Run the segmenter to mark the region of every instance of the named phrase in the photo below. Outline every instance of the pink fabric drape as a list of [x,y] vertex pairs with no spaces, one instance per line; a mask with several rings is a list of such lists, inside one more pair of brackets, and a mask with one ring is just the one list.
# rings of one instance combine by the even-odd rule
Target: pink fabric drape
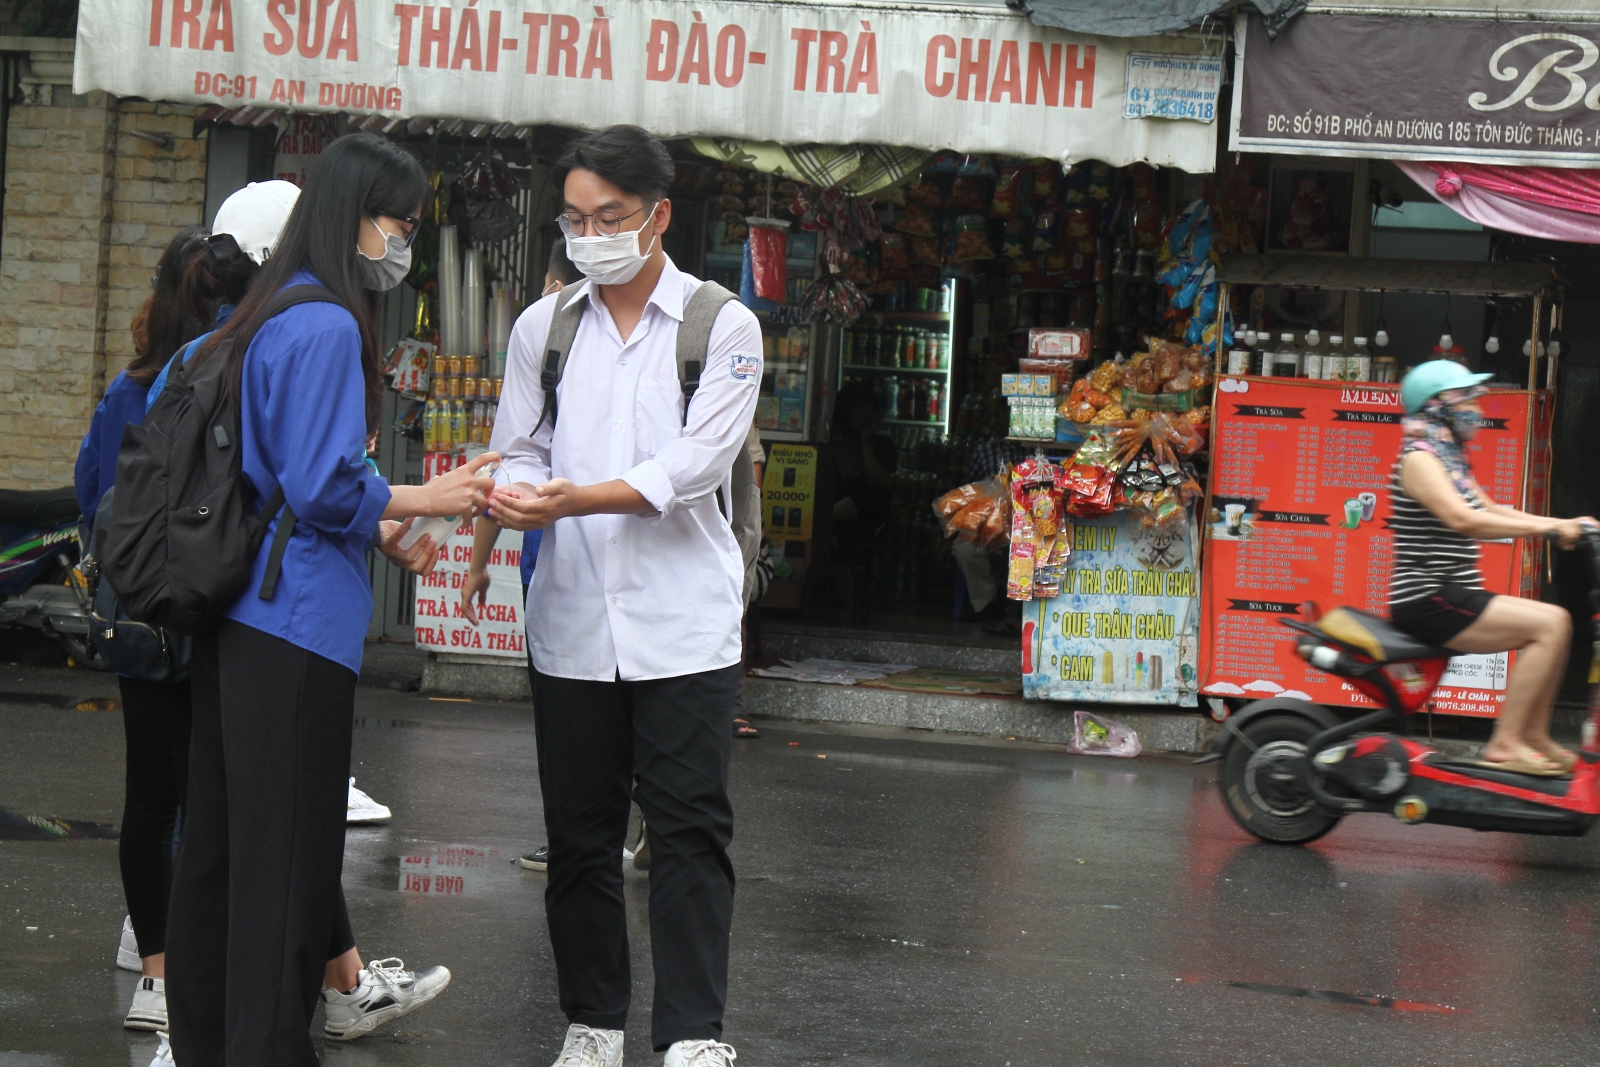
[[1600,215],[1600,172],[1579,169],[1499,166],[1459,162],[1424,162],[1425,166],[1437,175],[1437,192],[1450,196],[1450,190],[1469,186],[1529,203],[1565,210]]
[[1582,243],[1600,244],[1600,171],[1526,167],[1502,167],[1464,163],[1396,161],[1403,171],[1436,198],[1468,219],[1488,227],[1526,235]]

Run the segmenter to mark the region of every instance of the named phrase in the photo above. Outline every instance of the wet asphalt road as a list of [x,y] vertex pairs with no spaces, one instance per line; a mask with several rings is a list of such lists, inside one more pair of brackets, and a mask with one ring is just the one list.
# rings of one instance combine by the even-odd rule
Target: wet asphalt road
[[[1256,845],[1232,825],[1214,791],[1213,768],[1162,759],[1094,760],[1039,746],[884,731],[765,724],[761,740],[736,743],[734,775],[739,879],[727,1031],[742,1066],[848,1064],[1049,1067],[1058,1065],[1595,1064],[1600,1026],[1600,840],[1548,840],[1404,826],[1374,815],[1350,821],[1309,849]],[[451,966],[455,983],[434,1003],[363,1040],[326,1049],[330,1067],[549,1065],[563,1033],[540,901],[544,878],[508,862],[541,840],[531,725],[524,709],[361,689],[355,738],[358,783],[396,812],[388,826],[350,829],[344,880],[362,953]],[[0,1067],[147,1067],[155,1039],[119,1027],[136,978],[112,965],[123,908],[114,841],[0,841]],[[120,819],[122,739],[117,713],[40,707],[0,695],[0,810],[110,823]],[[648,1047],[647,876],[628,872],[636,983],[627,1064],[661,1063]],[[95,675],[0,668],[0,693],[105,693]],[[1286,995],[1285,988],[1398,998],[1399,1008]]]

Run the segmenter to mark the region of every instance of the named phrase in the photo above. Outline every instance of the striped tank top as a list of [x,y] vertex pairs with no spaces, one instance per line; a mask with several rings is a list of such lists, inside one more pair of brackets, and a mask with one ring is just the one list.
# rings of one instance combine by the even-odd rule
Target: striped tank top
[[[1447,584],[1483,589],[1483,579],[1478,567],[1479,549],[1477,542],[1452,530],[1403,490],[1400,475],[1400,463],[1397,459],[1391,478],[1391,525],[1394,532],[1394,563],[1390,581],[1389,602],[1391,606],[1427,596]],[[1467,501],[1472,507],[1482,510],[1482,503],[1475,498]],[[1410,451],[1402,450],[1401,460]]]

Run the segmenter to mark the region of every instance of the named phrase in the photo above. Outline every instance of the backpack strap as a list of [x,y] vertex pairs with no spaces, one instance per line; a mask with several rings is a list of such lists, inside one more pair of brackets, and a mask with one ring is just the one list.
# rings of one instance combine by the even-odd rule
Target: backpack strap
[[[693,293],[684,308],[683,320],[678,326],[676,344],[676,360],[678,375],[684,399],[681,423],[686,426],[689,407],[698,388],[708,353],[710,336],[714,322],[726,304],[739,298],[735,294],[714,281],[705,281]],[[719,486],[716,494],[719,510],[732,521],[732,511]]]
[[737,299],[736,295],[716,282],[706,281],[697,288],[685,305],[683,319],[677,330],[676,355],[678,375],[684,398],[683,424],[686,425],[689,406],[698,388],[708,353],[710,335],[715,321],[725,304]]
[[562,288],[558,295],[546,341],[546,353],[541,373],[541,384],[544,394],[544,403],[540,420],[530,433],[536,433],[548,418],[553,428],[557,418],[557,387],[562,377],[577,332],[582,319],[583,303],[575,298],[579,288],[575,285]]
[[279,520],[270,549],[258,596],[263,600],[272,600],[281,571],[282,560],[295,526],[296,519],[291,507],[287,505],[281,484],[268,499],[259,514],[269,523],[276,515]]

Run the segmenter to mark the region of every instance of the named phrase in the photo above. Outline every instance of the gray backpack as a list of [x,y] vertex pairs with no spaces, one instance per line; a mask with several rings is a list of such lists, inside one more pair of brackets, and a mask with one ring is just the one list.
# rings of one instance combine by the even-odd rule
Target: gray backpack
[[[759,596],[762,584],[757,575],[762,535],[760,490],[748,448],[742,443],[732,465],[732,506],[717,492],[719,508],[729,522],[739,547],[744,568],[743,598],[746,609]],[[737,299],[736,295],[713,281],[703,282],[687,302],[677,333],[676,356],[678,375],[684,398],[683,420],[686,425],[688,408],[699,386],[713,324],[724,305]],[[553,426],[557,417],[557,389],[582,317],[582,303],[572,300],[579,288],[575,285],[565,288],[558,296],[546,344],[546,354],[541,376],[545,407],[537,431],[547,417]]]

